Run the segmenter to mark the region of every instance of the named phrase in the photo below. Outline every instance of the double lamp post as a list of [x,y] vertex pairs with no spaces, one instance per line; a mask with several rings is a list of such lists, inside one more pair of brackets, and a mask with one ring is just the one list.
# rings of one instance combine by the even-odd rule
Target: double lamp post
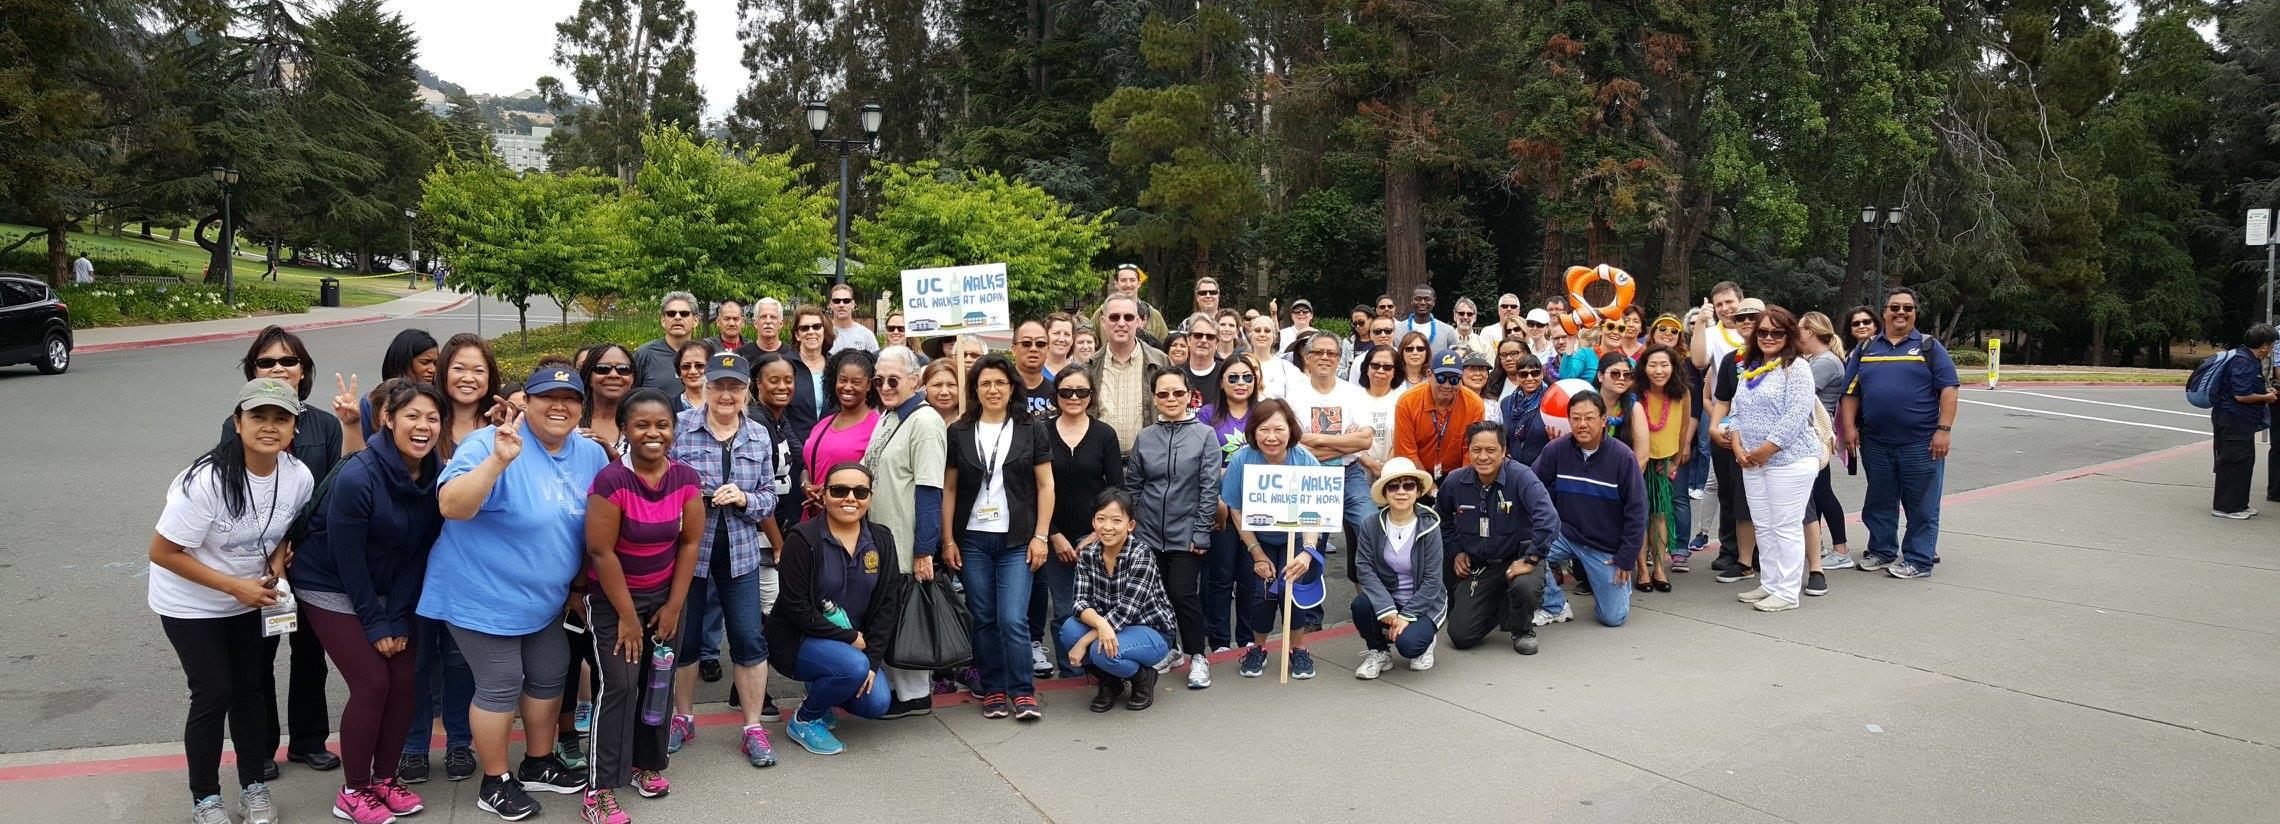
[[830,122],[830,108],[827,102],[816,100],[806,103],[805,111],[808,128],[817,147],[826,150],[837,149],[839,163],[839,186],[836,260],[833,272],[834,284],[846,282],[846,268],[848,252],[850,182],[850,158],[854,151],[874,152],[885,109],[877,101],[866,101],[859,107],[859,120],[863,135],[862,139],[824,137]]

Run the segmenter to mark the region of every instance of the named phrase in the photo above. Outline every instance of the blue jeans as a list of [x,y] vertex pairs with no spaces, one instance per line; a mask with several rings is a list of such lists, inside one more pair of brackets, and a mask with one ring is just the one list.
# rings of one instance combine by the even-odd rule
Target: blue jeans
[[1619,627],[1627,620],[1631,590],[1630,584],[1618,584],[1615,579],[1618,569],[1613,564],[1611,554],[1575,545],[1563,536],[1555,540],[1550,551],[1542,561],[1547,577],[1542,609],[1556,615],[1566,607],[1566,598],[1552,572],[1556,565],[1574,560],[1591,585],[1596,619],[1605,626]]
[[[1929,455],[1929,441],[1907,445],[1885,445],[1864,437],[1861,441],[1861,459],[1867,475],[1867,489],[1861,515],[1870,537],[1865,552],[1883,559],[1899,558],[1919,570],[1930,570],[1934,565],[1944,476],[1944,459],[1932,460]],[[1903,509],[1908,519],[1904,542],[1899,533],[1898,516]]]
[[472,747],[472,736],[468,713],[474,694],[474,683],[471,671],[442,621],[415,616],[412,627],[417,637],[414,644],[416,658],[411,726],[402,753],[424,755],[429,752],[431,730],[437,711],[435,697],[439,691],[442,697],[441,712],[448,748]]
[[[1117,678],[1131,678],[1142,667],[1152,667],[1170,653],[1168,641],[1159,630],[1146,626],[1129,626],[1118,630],[1116,634],[1119,649],[1114,657],[1107,655],[1103,645],[1096,639],[1086,653],[1085,662]],[[1061,660],[1065,662],[1069,652],[1092,629],[1073,617],[1061,623],[1058,635]]]
[[718,661],[720,648],[725,644],[725,627],[723,613],[717,600],[708,597],[702,625],[702,631],[698,638],[697,653],[695,657],[699,660]]
[[1248,551],[1242,547],[1237,530],[1232,527],[1212,532],[1212,542],[1206,558],[1206,571],[1203,599],[1206,615],[1206,636],[1211,647],[1239,646],[1250,642],[1254,630],[1247,607],[1258,597],[1260,582],[1253,572]]
[[1032,575],[1027,566],[1027,545],[1009,546],[1004,533],[968,532],[959,541],[963,564],[962,578],[973,623],[976,662],[980,672],[982,694],[1030,695],[1035,693],[1031,668],[1031,640],[1027,618]]
[[[767,648],[764,633],[759,566],[742,576],[727,576],[726,551],[719,551],[707,577],[692,577],[680,626],[687,628],[702,627],[708,608],[717,605],[725,628],[725,640],[733,664],[738,667],[759,666],[767,661]],[[676,659],[676,668],[695,665],[700,656],[681,656]]]
[[[885,715],[889,707],[891,688],[883,665],[874,668],[865,653],[844,642],[827,639],[808,638],[801,642],[793,676],[806,686],[806,695],[795,717],[803,722],[824,719],[835,709],[845,709],[855,716],[874,719]],[[870,691],[857,695],[867,677],[873,682]]]
[[1391,648],[1406,659],[1417,659],[1429,650],[1439,628],[1429,619],[1421,617],[1409,624],[1397,638],[1388,639],[1385,625],[1376,617],[1376,612],[1366,595],[1357,595],[1351,604],[1351,614],[1358,633],[1369,649],[1382,652]]

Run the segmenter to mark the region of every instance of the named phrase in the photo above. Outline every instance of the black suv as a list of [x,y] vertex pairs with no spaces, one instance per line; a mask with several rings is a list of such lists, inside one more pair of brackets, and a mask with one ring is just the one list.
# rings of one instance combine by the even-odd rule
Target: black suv
[[67,307],[46,284],[37,279],[11,274],[0,274],[0,366],[21,363],[33,363],[44,374],[60,374],[69,367],[73,342]]

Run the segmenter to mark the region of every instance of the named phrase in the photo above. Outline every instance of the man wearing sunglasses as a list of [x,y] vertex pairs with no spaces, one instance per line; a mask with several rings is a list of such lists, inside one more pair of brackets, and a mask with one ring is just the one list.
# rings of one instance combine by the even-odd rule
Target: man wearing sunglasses
[[1095,380],[1096,405],[1101,420],[1117,432],[1120,453],[1128,453],[1141,430],[1155,418],[1148,397],[1145,376],[1150,367],[1169,368],[1169,359],[1163,352],[1141,341],[1139,337],[1143,306],[1137,298],[1117,293],[1105,301],[1098,317],[1107,333],[1105,343],[1087,365]]
[[1194,313],[1215,316],[1221,306],[1221,288],[1215,278],[1207,275],[1197,278],[1194,288]]
[[[1136,334],[1152,348],[1159,348],[1158,343],[1164,340],[1170,329],[1162,313],[1141,299],[1139,291],[1146,276],[1137,264],[1120,264],[1115,271],[1111,282],[1112,290],[1110,299],[1121,296],[1132,299],[1138,306],[1137,314],[1142,317],[1135,329]],[[1105,299],[1102,306],[1093,313],[1092,324],[1093,329],[1106,329],[1105,320],[1108,304]]]
[[1188,341],[1184,375],[1190,388],[1190,406],[1195,409],[1216,404],[1219,395],[1217,375],[1221,361],[1218,355],[1219,328],[1212,315],[1199,311],[1188,318],[1183,325]]
[[[1863,570],[1886,569],[1894,578],[1928,578],[1937,560],[1937,538],[1945,464],[1958,405],[1959,379],[1946,347],[1917,328],[1921,300],[1911,288],[1896,287],[1888,291],[1883,306],[1883,333],[1856,347],[1848,363],[1847,387],[1840,403],[1840,419],[1859,422],[1847,431],[1848,446],[1858,450],[1869,479],[1861,515],[1870,537],[1858,565]],[[1899,538],[1898,514],[1904,508],[1907,518],[1905,540]]]
[[1439,481],[1451,470],[1466,464],[1464,431],[1472,424],[1484,419],[1485,405],[1478,395],[1463,388],[1463,359],[1455,350],[1442,350],[1432,357],[1433,383],[1407,389],[1397,404],[1393,456],[1408,458]]
[[672,291],[664,295],[661,301],[660,320],[664,336],[643,344],[632,353],[636,381],[635,388],[656,388],[670,396],[680,394],[683,386],[678,373],[678,359],[680,348],[688,342],[699,323],[696,298],[688,292]]
[[831,315],[833,340],[827,354],[835,354],[842,350],[855,349],[876,354],[879,350],[877,337],[873,331],[861,325],[853,316],[856,303],[856,292],[852,285],[844,283],[832,284],[828,292],[828,308]]
[[1502,341],[1507,329],[1520,327],[1522,316],[1520,299],[1515,294],[1507,293],[1499,296],[1497,308],[1498,315],[1496,323],[1482,330],[1489,344],[1489,351],[1493,351],[1494,346]]
[[1044,368],[1049,340],[1045,326],[1041,321],[1029,320],[1021,323],[1015,331],[1012,343],[1015,368],[1021,384],[1022,401],[1032,420],[1050,420],[1057,412],[1051,377]]

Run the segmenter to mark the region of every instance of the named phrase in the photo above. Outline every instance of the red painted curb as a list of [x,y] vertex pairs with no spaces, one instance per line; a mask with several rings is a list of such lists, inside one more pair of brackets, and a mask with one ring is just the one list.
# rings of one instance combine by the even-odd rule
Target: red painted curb
[[[89,345],[74,347],[73,354],[92,354],[201,343],[258,336],[260,329],[253,329],[156,339],[152,340]],[[298,332],[335,328],[404,318],[428,316],[457,309],[472,301],[473,295],[465,295],[448,305],[427,309],[401,316],[373,315],[298,324],[281,324],[287,331]]]
[[[2164,388],[2183,389],[2184,383],[2164,383],[2104,381],[2017,381],[1998,385],[1993,391],[2002,391],[2006,389],[2034,387],[2067,388]],[[1975,388],[1987,389],[1983,384]]]

